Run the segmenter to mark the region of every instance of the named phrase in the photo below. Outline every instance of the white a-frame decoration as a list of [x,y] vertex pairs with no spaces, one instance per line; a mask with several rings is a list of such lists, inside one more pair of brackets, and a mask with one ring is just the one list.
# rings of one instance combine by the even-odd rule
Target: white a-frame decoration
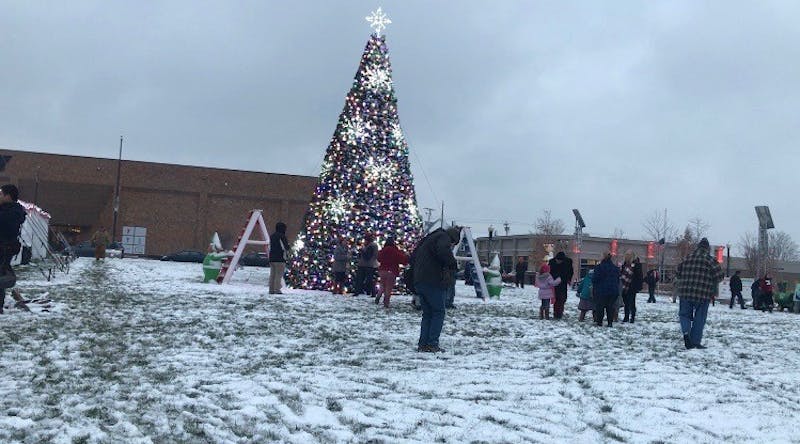
[[[489,295],[487,286],[482,267],[478,258],[477,251],[471,231],[469,227],[462,227],[459,241],[453,249],[453,253],[457,261],[473,262],[479,284],[483,300],[486,301]],[[459,256],[457,255],[462,243],[465,239],[470,252],[470,256]]]
[[[245,249],[249,245],[254,245],[263,247],[265,252],[269,255],[269,250],[270,240],[267,228],[262,215],[262,209],[255,209],[250,212],[247,222],[234,247],[234,254],[223,262],[217,281],[221,285],[229,282],[240,259]],[[259,231],[263,240],[252,240],[251,237],[255,229]]]

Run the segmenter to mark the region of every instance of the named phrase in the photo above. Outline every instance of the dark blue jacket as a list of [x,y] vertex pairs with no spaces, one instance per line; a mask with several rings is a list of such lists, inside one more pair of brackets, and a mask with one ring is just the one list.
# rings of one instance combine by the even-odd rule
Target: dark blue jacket
[[619,287],[620,271],[618,267],[612,263],[611,259],[604,259],[594,270],[594,274],[592,280],[594,294],[597,296],[615,296],[619,294]]
[[16,242],[20,234],[22,224],[23,224],[26,218],[26,210],[17,202],[9,202],[7,203],[0,204],[0,243],[5,244]]

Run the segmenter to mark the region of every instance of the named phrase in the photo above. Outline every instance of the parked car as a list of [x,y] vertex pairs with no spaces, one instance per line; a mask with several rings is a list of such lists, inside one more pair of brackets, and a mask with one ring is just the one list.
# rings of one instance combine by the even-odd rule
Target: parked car
[[[67,254],[71,253],[76,257],[94,257],[95,253],[95,247],[91,245],[91,241],[84,241],[76,245],[70,246],[63,252]],[[106,258],[124,258],[124,248],[122,244],[118,242],[113,242],[106,248]]]
[[205,257],[204,253],[198,251],[188,250],[182,250],[162,257],[161,260],[164,261],[189,262],[202,263]]
[[106,257],[109,258],[120,258],[120,259],[124,258],[124,246],[119,242],[113,242],[109,244],[106,250]]
[[94,257],[94,247],[92,246],[90,241],[85,241],[75,245],[71,245],[68,250],[76,257]]
[[269,267],[269,255],[264,252],[252,252],[241,257],[240,263],[245,266],[265,267]]

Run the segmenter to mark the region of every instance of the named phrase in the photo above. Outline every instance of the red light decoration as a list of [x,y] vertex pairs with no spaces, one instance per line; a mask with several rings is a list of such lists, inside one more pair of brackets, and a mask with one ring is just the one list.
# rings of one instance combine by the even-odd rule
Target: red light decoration
[[716,248],[715,246],[716,259],[718,263],[722,263],[724,259],[724,246],[717,246]]
[[610,248],[610,252],[612,256],[616,256],[618,252],[618,240],[614,239],[611,241]]
[[647,248],[647,259],[651,259],[655,258],[655,242],[650,242],[648,243]]

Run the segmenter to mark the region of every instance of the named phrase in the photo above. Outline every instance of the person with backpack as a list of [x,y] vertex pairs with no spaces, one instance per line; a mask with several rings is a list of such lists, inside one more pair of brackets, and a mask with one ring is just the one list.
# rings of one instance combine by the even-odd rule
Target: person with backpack
[[379,265],[378,269],[380,281],[379,290],[375,298],[375,303],[378,305],[383,294],[383,304],[385,308],[389,308],[389,303],[392,292],[396,284],[396,281],[399,274],[399,267],[408,263],[408,256],[397,247],[394,238],[389,237],[384,244],[384,246],[378,253],[377,258]]
[[555,290],[561,283],[561,277],[554,278],[550,273],[550,266],[547,264],[543,264],[540,268],[535,280],[535,285],[538,289],[538,298],[541,300],[539,312],[540,320],[544,319],[549,320],[550,318],[550,308],[551,302],[556,298]]
[[[16,276],[11,265],[11,260],[21,251],[21,244],[19,238],[21,227],[25,220],[27,214],[25,210],[18,202],[19,191],[15,185],[7,184],[0,187],[0,314],[2,314],[7,289],[13,288],[16,283]],[[20,297],[18,304],[22,301]]]
[[579,311],[579,321],[584,321],[586,312],[595,310],[592,301],[593,296],[592,291],[592,279],[594,274],[594,270],[590,270],[580,283],[577,291],[579,299],[580,299],[578,307]]
[[286,231],[287,227],[285,223],[281,222],[277,222],[275,226],[275,231],[270,237],[269,261],[270,263],[269,294],[281,294],[282,280],[285,270],[288,251],[288,240],[286,237]]
[[370,233],[364,234],[364,243],[358,254],[358,262],[354,286],[354,292],[353,296],[358,296],[363,293],[369,296],[375,296],[375,277],[378,266],[378,261],[377,257],[379,250],[378,246],[374,239],[374,236]]
[[453,248],[460,240],[461,227],[451,227],[446,230],[437,229],[422,240],[412,255],[414,259],[412,264],[413,274],[413,285],[418,296],[423,313],[421,323],[417,350],[421,352],[441,352],[445,351],[438,345],[446,313],[445,305],[448,290],[454,283],[455,271],[457,267],[457,262],[453,253]]

